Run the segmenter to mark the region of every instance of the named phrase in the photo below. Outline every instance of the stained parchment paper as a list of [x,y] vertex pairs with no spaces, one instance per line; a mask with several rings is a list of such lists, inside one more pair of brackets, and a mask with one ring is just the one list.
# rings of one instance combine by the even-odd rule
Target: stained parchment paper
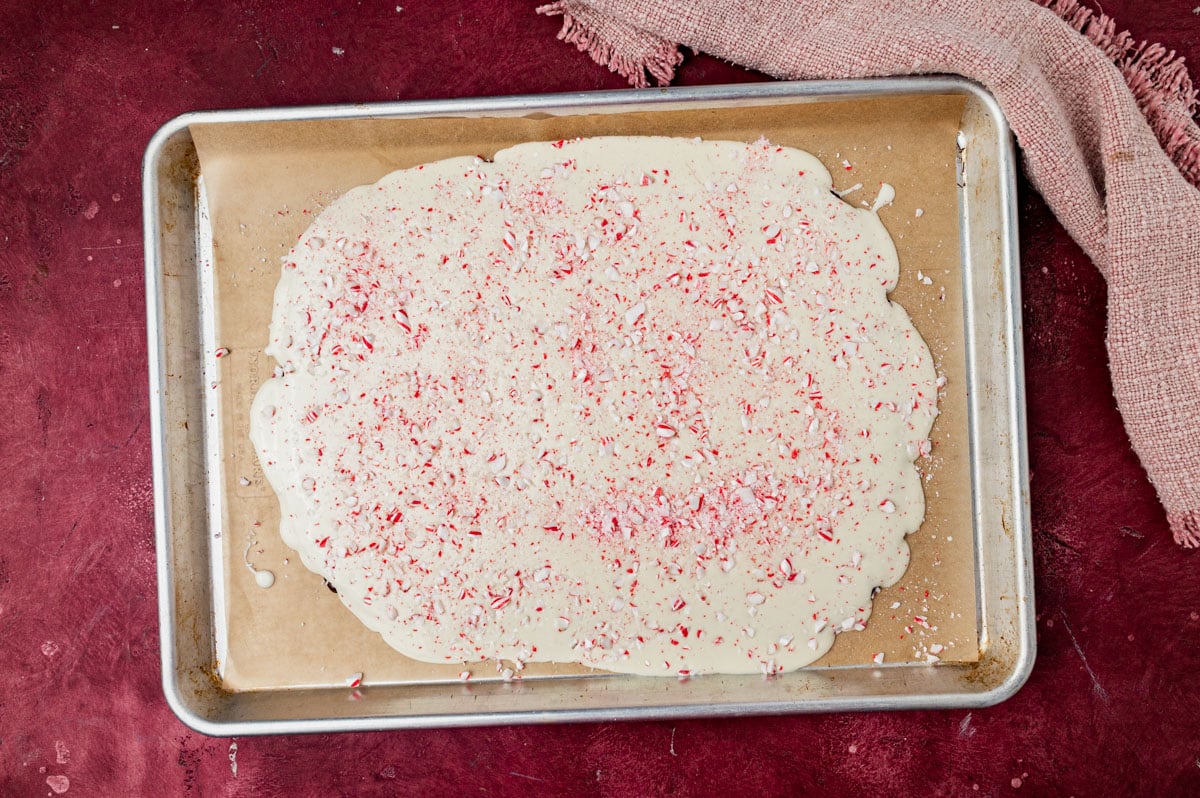
[[[852,205],[872,204],[883,181],[895,187],[896,201],[878,212],[900,252],[901,278],[891,298],[905,306],[947,380],[933,432],[932,456],[918,462],[926,478],[927,513],[923,526],[909,537],[912,561],[900,583],[879,592],[866,631],[842,634],[820,665],[868,664],[881,652],[886,663],[920,661],[975,662],[979,654],[967,425],[962,274],[956,176],[956,139],[964,103],[961,97],[912,95],[879,99],[690,110],[518,118],[442,118],[265,122],[192,126],[213,228],[216,343],[230,352],[217,361],[224,491],[220,536],[226,636],[216,668],[225,688],[232,691],[343,684],[360,672],[367,683],[402,683],[457,679],[464,666],[423,664],[402,656],[364,627],[278,537],[279,507],[248,438],[250,402],[275,365],[264,353],[281,259],[320,211],[353,186],[372,183],[391,171],[457,155],[484,156],[520,142],[600,135],[669,135],[743,141],[766,139],[812,152],[829,168],[837,188]],[[522,677],[587,672],[577,665],[531,664]],[[251,566],[274,573],[270,589],[257,586]],[[473,663],[473,678],[496,677],[492,664]]]

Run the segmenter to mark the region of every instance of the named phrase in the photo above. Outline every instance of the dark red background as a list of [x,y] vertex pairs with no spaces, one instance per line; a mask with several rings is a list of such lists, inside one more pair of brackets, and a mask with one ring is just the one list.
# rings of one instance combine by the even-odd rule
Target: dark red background
[[[1026,186],[1020,198],[1039,654],[1029,685],[1007,703],[985,710],[501,728],[236,739],[237,775],[230,768],[231,741],[193,734],[173,718],[161,695],[155,600],[139,166],[149,136],[170,117],[189,110],[616,88],[624,82],[554,38],[559,23],[536,16],[526,0],[342,2],[188,2],[30,3],[0,0],[0,548],[0,796],[50,795],[49,777],[69,777],[68,795],[714,795],[719,794],[1200,795],[1200,577],[1200,560],[1172,544],[1163,513],[1127,442],[1112,400],[1103,345],[1105,288],[1098,274]],[[1160,41],[1200,64],[1200,20],[1189,3],[1107,2],[1104,8],[1139,37]],[[706,57],[691,57],[677,81],[689,85],[762,79]]]

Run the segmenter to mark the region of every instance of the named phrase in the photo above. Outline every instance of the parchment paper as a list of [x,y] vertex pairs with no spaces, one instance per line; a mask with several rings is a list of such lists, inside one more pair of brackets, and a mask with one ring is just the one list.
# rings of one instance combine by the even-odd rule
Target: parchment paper
[[[948,381],[932,435],[933,457],[920,462],[926,481],[927,514],[923,527],[908,537],[913,559],[902,581],[878,594],[867,631],[843,634],[818,665],[869,664],[878,652],[889,663],[927,660],[931,652],[945,662],[973,662],[979,658],[967,432],[964,336],[956,179],[956,138],[963,105],[961,97],[916,95],[883,99],[716,109],[529,118],[455,118],[256,123],[192,126],[213,225],[217,345],[230,351],[218,361],[224,464],[223,573],[227,620],[226,656],[216,667],[226,689],[232,691],[343,684],[360,672],[368,684],[456,679],[464,667],[419,663],[398,654],[359,622],[278,537],[279,507],[247,437],[250,400],[276,364],[264,355],[281,258],[321,210],[349,188],[373,182],[393,170],[458,155],[485,156],[518,142],[600,135],[668,135],[750,141],[761,138],[813,152],[831,170],[838,191],[862,184],[844,198],[857,205],[873,203],[882,181],[895,186],[895,203],[879,211],[899,250],[902,277],[891,298],[906,307]],[[575,665],[533,664],[522,676],[587,672]],[[261,589],[243,559],[276,575],[273,587]],[[495,677],[493,665],[472,663],[473,678]]]

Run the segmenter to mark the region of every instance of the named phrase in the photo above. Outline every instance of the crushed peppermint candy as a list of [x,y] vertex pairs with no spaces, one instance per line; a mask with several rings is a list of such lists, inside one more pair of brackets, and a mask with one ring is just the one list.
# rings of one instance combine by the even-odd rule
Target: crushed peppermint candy
[[501,679],[515,680],[528,661],[576,662],[606,670],[681,676],[714,672],[773,674],[807,665],[827,652],[836,635],[864,629],[874,588],[898,581],[908,563],[904,536],[920,524],[924,497],[914,459],[927,455],[939,388],[931,354],[903,310],[887,299],[899,276],[894,247],[877,215],[839,200],[826,167],[806,153],[773,145],[667,139],[596,138],[518,145],[488,160],[461,157],[394,173],[329,205],[284,259],[267,352],[280,364],[256,397],[250,431],[265,474],[282,501],[281,535],[367,625],[407,656],[431,662],[496,662]]

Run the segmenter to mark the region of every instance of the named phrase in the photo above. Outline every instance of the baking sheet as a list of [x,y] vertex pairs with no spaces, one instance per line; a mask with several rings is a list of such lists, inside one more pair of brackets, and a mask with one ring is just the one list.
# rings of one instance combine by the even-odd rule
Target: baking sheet
[[[880,651],[888,664],[926,660],[932,644],[943,662],[975,662],[979,651],[967,422],[956,147],[963,97],[927,95],[828,103],[531,118],[438,118],[192,125],[191,132],[199,154],[212,227],[214,344],[231,352],[214,363],[222,463],[214,527],[224,632],[219,637],[217,670],[227,691],[344,684],[359,672],[366,682],[405,683],[457,678],[463,667],[419,663],[401,656],[359,623],[278,538],[278,503],[261,472],[247,435],[249,403],[275,364],[263,355],[281,257],[321,210],[350,187],[374,181],[392,170],[465,153],[486,156],[517,142],[590,135],[676,135],[752,141],[760,137],[813,152],[829,167],[838,190],[862,184],[846,201],[871,204],[883,180],[896,187],[896,203],[879,211],[901,254],[901,280],[892,297],[906,308],[933,352],[948,383],[933,432],[933,457],[926,463],[927,522],[909,538],[913,559],[902,581],[878,595],[867,631],[843,634],[819,665],[866,664]],[[582,672],[578,665],[528,665],[524,678]],[[259,588],[243,558],[277,577],[271,589]],[[475,665],[476,678],[494,675],[489,666]]]

